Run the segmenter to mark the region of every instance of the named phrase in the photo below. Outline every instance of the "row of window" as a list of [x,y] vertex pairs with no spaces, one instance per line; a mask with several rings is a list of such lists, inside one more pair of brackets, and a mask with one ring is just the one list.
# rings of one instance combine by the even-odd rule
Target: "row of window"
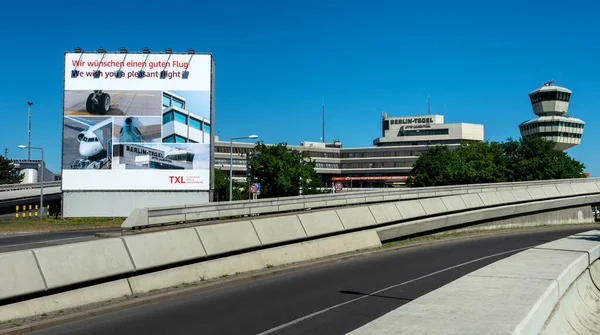
[[163,94],[162,103],[163,107],[166,108],[173,106],[177,107],[181,109],[185,109],[185,103],[184,101],[166,94]]
[[530,95],[530,99],[532,104],[534,104],[543,101],[557,101],[555,100],[569,102],[571,94],[566,92],[556,91],[541,91],[543,92],[538,92]]
[[426,150],[424,149],[422,150],[408,150],[386,151],[378,151],[360,152],[356,152],[342,153],[341,156],[343,158],[359,158],[382,157],[399,157],[414,156],[418,156]]
[[558,126],[566,127],[583,129],[584,128],[584,124],[572,122],[556,121],[544,121],[542,122],[531,123],[521,126],[522,131],[523,130],[528,130],[535,129],[539,127]]
[[378,146],[395,146],[418,145],[446,145],[459,144],[463,142],[478,142],[480,141],[470,140],[464,140],[459,139],[455,140],[433,140],[435,141],[427,140],[423,141],[403,142],[387,142],[379,143]]
[[[231,160],[227,159],[215,158],[215,165],[225,165],[229,166]],[[245,159],[232,159],[232,163],[233,165],[246,166],[247,162]]]
[[541,133],[537,133],[529,135],[530,136],[543,137],[558,137],[577,138],[581,138],[582,134],[571,133],[563,132],[539,132]]
[[184,124],[189,125],[189,127],[208,133],[210,133],[210,125],[192,117],[188,117],[188,116],[182,113],[175,111],[170,111],[163,114],[163,119],[162,121],[163,125],[169,122],[174,121]]
[[335,169],[339,169],[340,167],[340,165],[335,163],[321,163],[317,162],[315,167],[318,168],[324,168]]
[[399,136],[424,136],[443,135],[448,135],[450,130],[446,129],[417,129],[415,130],[401,130],[399,134]]
[[415,162],[413,161],[392,161],[390,162],[372,162],[350,163],[346,163],[342,164],[342,169],[346,169],[359,168],[363,169],[368,168],[391,168],[408,167],[412,167]]
[[187,138],[174,134],[163,138],[162,142],[165,143],[197,143],[199,142],[189,139],[188,138],[186,142],[186,139]]

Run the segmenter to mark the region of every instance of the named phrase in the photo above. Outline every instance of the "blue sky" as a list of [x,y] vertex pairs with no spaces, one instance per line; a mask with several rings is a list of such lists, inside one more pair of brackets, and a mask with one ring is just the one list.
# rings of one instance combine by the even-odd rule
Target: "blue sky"
[[445,122],[484,123],[486,139],[498,141],[519,137],[517,124],[534,116],[527,94],[545,81],[554,80],[572,90],[570,111],[587,122],[581,145],[568,151],[571,156],[583,162],[594,177],[600,175],[600,160],[594,149],[600,138],[595,129],[600,118],[597,114],[600,26],[595,23],[600,5],[593,1],[501,1],[491,4],[486,1],[210,1],[150,2],[137,1],[74,2],[15,2],[3,13],[0,28],[11,33],[3,34],[3,88],[0,92],[4,118],[1,146],[9,147],[9,158],[25,158],[27,151],[16,148],[27,141],[27,101],[33,101],[32,145],[44,147],[49,168],[57,173],[60,168],[63,60],[63,53],[78,46],[88,51],[101,47],[114,52],[123,46],[131,50],[141,50],[144,46],[157,51],[169,47],[176,51],[184,51],[191,47],[198,51],[213,53],[216,63],[216,118],[214,127],[221,140],[257,133],[265,143],[319,141],[321,136],[321,101],[325,97],[326,141],[339,137],[345,147],[372,146],[372,140],[381,135],[380,117],[382,109],[394,116],[413,115],[427,112],[427,96],[431,97],[431,111],[438,114],[445,105]]

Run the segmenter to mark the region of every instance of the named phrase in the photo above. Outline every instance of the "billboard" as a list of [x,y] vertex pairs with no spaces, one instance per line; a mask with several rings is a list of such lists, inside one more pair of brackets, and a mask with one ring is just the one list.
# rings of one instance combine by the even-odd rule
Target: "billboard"
[[138,53],[66,52],[64,60],[63,125],[62,162],[62,189],[83,191],[122,190],[194,190],[209,191],[211,185],[213,138],[214,61],[211,54],[179,53]]

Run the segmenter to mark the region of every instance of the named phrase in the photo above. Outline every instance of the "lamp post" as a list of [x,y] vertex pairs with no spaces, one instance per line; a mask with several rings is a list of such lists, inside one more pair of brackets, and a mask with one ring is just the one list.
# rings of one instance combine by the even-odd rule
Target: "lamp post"
[[34,149],[41,150],[40,174],[40,208],[39,214],[40,212],[40,218],[43,218],[44,209],[43,204],[43,197],[44,193],[43,193],[44,171],[44,153],[43,148],[39,147],[34,147],[22,145],[19,145],[18,148],[23,149],[28,149],[28,153],[30,149]]
[[250,135],[248,136],[238,137],[234,137],[230,139],[230,171],[229,176],[230,180],[229,191],[229,201],[232,201],[232,158],[233,144],[233,140],[242,139],[255,139],[259,137],[256,135]]
[[27,102],[28,106],[28,140],[27,149],[28,147],[27,159],[30,160],[30,148],[31,142],[30,144],[31,132],[31,107],[33,104],[33,102]]

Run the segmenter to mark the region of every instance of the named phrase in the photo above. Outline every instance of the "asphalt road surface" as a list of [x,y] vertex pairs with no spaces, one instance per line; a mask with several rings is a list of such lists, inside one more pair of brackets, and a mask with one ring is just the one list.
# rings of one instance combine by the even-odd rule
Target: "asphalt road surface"
[[55,232],[38,234],[6,235],[0,235],[0,253],[46,247],[50,246],[81,242],[96,239],[95,234],[104,232],[117,231],[121,228],[115,228],[113,229],[103,229]]
[[[111,96],[111,107],[109,111],[106,115],[124,115],[147,116],[161,116],[162,108],[162,96],[160,91],[104,91]],[[87,96],[94,91],[66,91],[64,105],[65,106],[64,115],[77,115],[86,116],[94,115],[87,112],[86,107]]]
[[414,247],[340,261],[296,271],[247,281],[242,283],[97,316],[39,331],[34,334],[262,334],[345,334],[402,305],[479,268],[516,253],[524,248],[531,247],[591,229],[587,227],[549,230],[478,238]]

